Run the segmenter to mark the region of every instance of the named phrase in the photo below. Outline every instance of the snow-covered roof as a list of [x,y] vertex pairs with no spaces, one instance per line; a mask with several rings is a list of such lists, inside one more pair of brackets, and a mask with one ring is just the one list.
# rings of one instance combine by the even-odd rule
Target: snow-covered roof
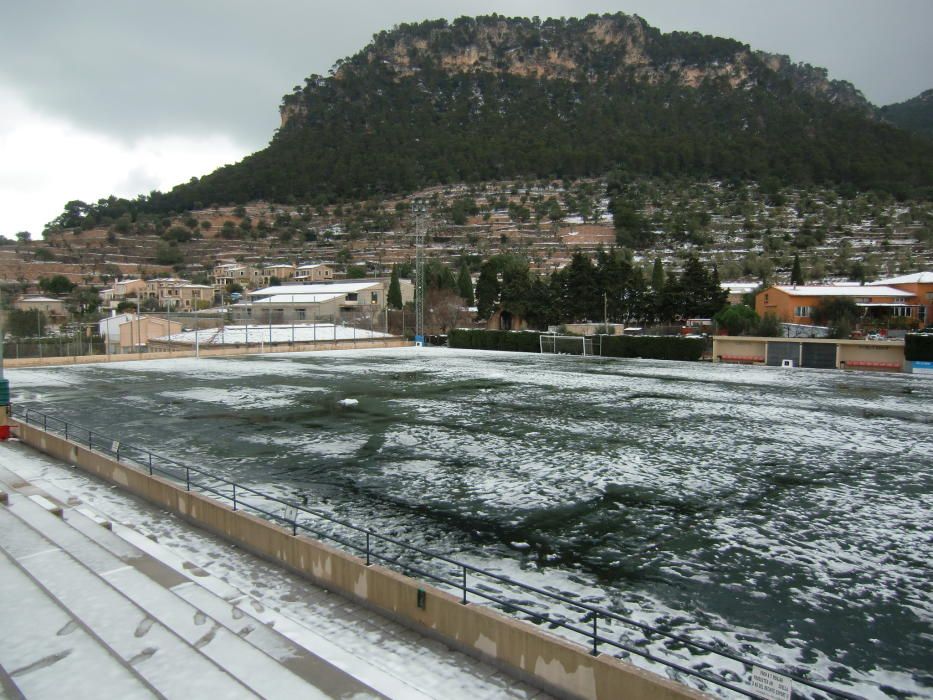
[[345,294],[363,291],[381,285],[371,281],[364,282],[327,282],[305,285],[284,285],[272,286],[247,293],[253,297],[263,297],[275,295],[324,294]]
[[28,296],[20,299],[19,302],[58,302],[63,303],[63,300],[55,298],[42,296]]
[[[346,293],[330,293],[328,294],[278,294],[258,299],[249,303],[248,305],[271,304],[292,304],[309,303],[314,304],[343,298]],[[247,306],[246,302],[240,302],[233,305],[239,307]]]
[[284,264],[274,264],[265,266],[264,269],[283,268],[285,268],[292,269],[294,266],[290,264],[286,264],[282,263]]
[[838,296],[861,297],[879,297],[883,296],[900,297],[912,296],[909,292],[902,289],[884,286],[843,285],[835,286],[816,286],[799,285],[795,286],[775,286],[774,288],[791,296]]
[[759,283],[749,282],[721,282],[720,287],[731,292],[749,292],[753,291],[759,287]]
[[156,340],[195,345],[238,345],[247,343],[247,333],[249,344],[301,342],[382,338],[391,337],[384,333],[367,329],[357,329],[353,327],[318,323],[319,324],[257,325],[247,326],[243,325],[184,332],[161,337]]
[[872,286],[895,285],[900,284],[914,284],[918,283],[933,284],[933,271],[925,271],[877,281],[869,284]]
[[321,267],[328,266],[324,263],[314,263],[312,264],[303,264],[297,267],[298,270],[306,270],[315,269]]

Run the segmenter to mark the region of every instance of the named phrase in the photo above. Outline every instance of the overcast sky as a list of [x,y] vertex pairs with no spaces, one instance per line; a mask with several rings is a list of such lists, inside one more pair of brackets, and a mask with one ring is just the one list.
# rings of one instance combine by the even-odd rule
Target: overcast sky
[[374,33],[398,23],[496,12],[512,16],[560,17],[619,11],[639,15],[663,31],[686,30],[736,38],[757,49],[788,54],[795,60],[828,68],[831,77],[851,81],[877,106],[904,100],[933,87],[933,0],[629,0],[616,3],[576,1],[429,2],[425,0],[318,2],[314,0],[81,0],[4,0],[0,6],[0,236],[28,229],[36,239],[69,199],[93,201],[111,194],[130,197],[183,182],[241,158],[267,144],[279,124],[277,109],[282,96],[312,73],[326,73],[336,60],[361,50]]

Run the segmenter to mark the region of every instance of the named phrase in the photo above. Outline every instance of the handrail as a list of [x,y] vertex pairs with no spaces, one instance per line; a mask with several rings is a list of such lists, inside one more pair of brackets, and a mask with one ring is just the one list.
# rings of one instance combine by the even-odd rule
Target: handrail
[[[186,490],[196,489],[211,494],[219,500],[232,502],[233,509],[246,508],[289,527],[296,536],[300,530],[340,544],[345,548],[365,555],[367,566],[374,559],[420,575],[460,591],[462,604],[468,604],[468,594],[490,601],[509,613],[518,612],[540,622],[559,627],[587,638],[593,656],[597,655],[599,645],[603,644],[666,666],[674,670],[752,698],[761,697],[748,688],[737,685],[728,679],[712,675],[709,670],[691,668],[636,646],[658,641],[658,637],[682,644],[690,649],[710,653],[742,664],[746,667],[755,667],[778,674],[810,688],[845,700],[862,700],[860,696],[829,687],[823,683],[788,673],[683,635],[667,631],[596,606],[516,580],[394,538],[305,505],[292,502],[139,447],[127,445],[102,434],[43,412],[13,404],[11,414],[28,425],[39,426],[46,432],[63,435],[66,440],[81,444],[76,433],[87,433],[86,446],[100,453],[113,456],[117,461],[146,470],[150,476],[158,474],[185,484]],[[592,622],[592,629],[583,629],[573,622],[535,611],[468,584],[467,574],[479,576],[573,607],[584,613],[579,623]],[[402,552],[417,553],[431,560],[454,566],[460,575],[460,580],[449,579],[411,564],[399,564],[399,557],[390,557],[372,549],[372,540],[381,541],[400,548]],[[617,621],[644,632],[647,637],[634,643],[610,639],[599,634],[598,619]],[[317,529],[299,521],[299,514],[311,516],[365,535],[365,546],[330,532]],[[244,500],[244,493],[283,506],[283,515]],[[219,486],[193,481],[192,474],[212,480]],[[133,452],[143,456],[143,460],[127,458]],[[220,489],[225,486],[232,490],[229,495]]]

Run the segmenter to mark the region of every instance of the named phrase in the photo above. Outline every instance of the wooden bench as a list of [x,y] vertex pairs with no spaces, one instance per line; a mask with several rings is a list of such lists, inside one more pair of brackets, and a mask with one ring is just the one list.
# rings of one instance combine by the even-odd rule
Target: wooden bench
[[719,355],[719,362],[728,362],[748,364],[757,363],[764,363],[766,359],[762,356],[751,356],[729,355]]
[[891,362],[869,361],[854,360],[852,361],[842,361],[841,363],[844,368],[856,368],[877,369],[902,370],[902,365],[897,362]]

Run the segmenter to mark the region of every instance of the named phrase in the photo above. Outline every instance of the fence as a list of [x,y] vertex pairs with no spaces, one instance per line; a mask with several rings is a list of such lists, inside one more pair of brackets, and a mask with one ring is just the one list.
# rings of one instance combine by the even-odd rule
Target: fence
[[[306,533],[337,544],[364,559],[367,565],[378,561],[407,575],[415,574],[459,593],[462,603],[488,601],[502,611],[538,624],[544,624],[570,632],[597,656],[601,646],[618,655],[635,655],[678,672],[752,698],[762,697],[740,682],[756,668],[783,676],[806,688],[834,697],[856,700],[858,696],[828,687],[821,682],[786,673],[727,651],[572,598],[519,581],[402,541],[311,507],[286,500],[132,445],[34,409],[13,405],[13,416],[25,424],[38,427],[148,473],[168,478],[185,486],[185,490],[208,494],[238,509],[254,512],[291,530],[292,534]],[[715,674],[710,663],[704,660],[695,667],[686,666],[684,660],[672,658],[679,651],[702,657],[712,654],[727,662],[732,662],[733,668]],[[558,603],[577,611],[577,620],[530,608],[529,594],[551,605]],[[617,622],[641,637],[635,640],[606,637],[607,629]],[[520,593],[521,604],[498,593],[495,584]],[[425,569],[421,559],[432,567]]]

